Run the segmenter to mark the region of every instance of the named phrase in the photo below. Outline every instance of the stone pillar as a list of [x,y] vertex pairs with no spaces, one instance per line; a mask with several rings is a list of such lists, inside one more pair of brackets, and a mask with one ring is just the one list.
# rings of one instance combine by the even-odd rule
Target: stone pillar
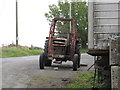
[[111,88],[114,89],[119,89],[120,90],[120,66],[111,66]]
[[120,37],[114,37],[116,38],[111,38],[110,43],[110,51],[109,49],[110,53],[110,59],[111,73],[111,88],[115,89],[120,90]]

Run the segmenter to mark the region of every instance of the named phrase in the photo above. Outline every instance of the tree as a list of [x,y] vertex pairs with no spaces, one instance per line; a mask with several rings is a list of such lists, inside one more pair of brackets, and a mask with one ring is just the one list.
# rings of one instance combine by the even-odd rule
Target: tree
[[[72,18],[76,20],[77,26],[77,32],[78,38],[81,38],[82,47],[85,48],[86,48],[87,39],[88,23],[88,7],[85,1],[81,1],[83,2],[71,2],[71,6],[72,10],[71,9],[72,15],[71,13]],[[47,20],[51,22],[52,19],[55,18],[69,18],[69,5],[70,3],[66,0],[65,1],[59,2],[58,1],[58,5],[54,5],[53,3],[53,5],[49,5],[49,9],[50,9],[48,13],[45,13],[45,15],[47,19]],[[64,25],[66,28],[69,27],[69,23],[65,22],[65,23],[58,22],[60,23],[57,23],[57,30],[60,31],[63,29],[65,29],[65,28],[60,27],[60,25]],[[59,28],[63,28],[61,29]]]

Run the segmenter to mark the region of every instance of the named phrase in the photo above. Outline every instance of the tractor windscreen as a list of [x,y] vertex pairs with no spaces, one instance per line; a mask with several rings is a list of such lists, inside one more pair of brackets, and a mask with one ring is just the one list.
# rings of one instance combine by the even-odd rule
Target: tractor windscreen
[[68,21],[57,21],[56,23],[54,37],[57,38],[66,38],[67,39],[70,32],[70,22]]

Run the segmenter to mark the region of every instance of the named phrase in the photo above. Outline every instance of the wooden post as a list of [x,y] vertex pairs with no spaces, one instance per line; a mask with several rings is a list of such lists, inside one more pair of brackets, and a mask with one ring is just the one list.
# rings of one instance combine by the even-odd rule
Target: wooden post
[[18,1],[16,0],[16,46],[18,46]]

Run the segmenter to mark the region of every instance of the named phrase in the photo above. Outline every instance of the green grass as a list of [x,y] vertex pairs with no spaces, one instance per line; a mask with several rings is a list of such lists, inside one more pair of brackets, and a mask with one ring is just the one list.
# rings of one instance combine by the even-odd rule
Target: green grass
[[[93,85],[93,81],[94,73],[93,72],[89,72],[87,73],[80,73],[76,78],[74,82],[73,80],[73,82],[68,84],[67,87],[68,88],[91,88],[92,90]],[[95,83],[95,87],[99,88],[99,85],[96,81]]]
[[37,77],[39,76],[36,76],[32,77],[32,80],[37,81],[41,84],[44,84],[52,80],[54,80],[54,78],[50,77],[39,77],[41,76]]
[[[42,50],[29,50],[28,48],[22,47],[16,47],[18,48],[14,47],[5,47],[1,48],[0,46],[0,58],[14,57],[27,56],[33,55],[37,55],[41,53],[40,52],[44,51]],[[81,49],[81,53],[86,53],[88,50],[89,49]]]
[[42,53],[42,50],[29,50],[28,48],[24,48],[18,47],[19,48],[13,47],[8,47],[6,48],[7,47],[1,49],[2,51],[2,53],[0,53],[0,58],[14,57],[28,56],[32,55],[36,55],[40,54],[41,51]]
[[81,49],[80,52],[83,53],[87,53],[88,51],[88,49]]

